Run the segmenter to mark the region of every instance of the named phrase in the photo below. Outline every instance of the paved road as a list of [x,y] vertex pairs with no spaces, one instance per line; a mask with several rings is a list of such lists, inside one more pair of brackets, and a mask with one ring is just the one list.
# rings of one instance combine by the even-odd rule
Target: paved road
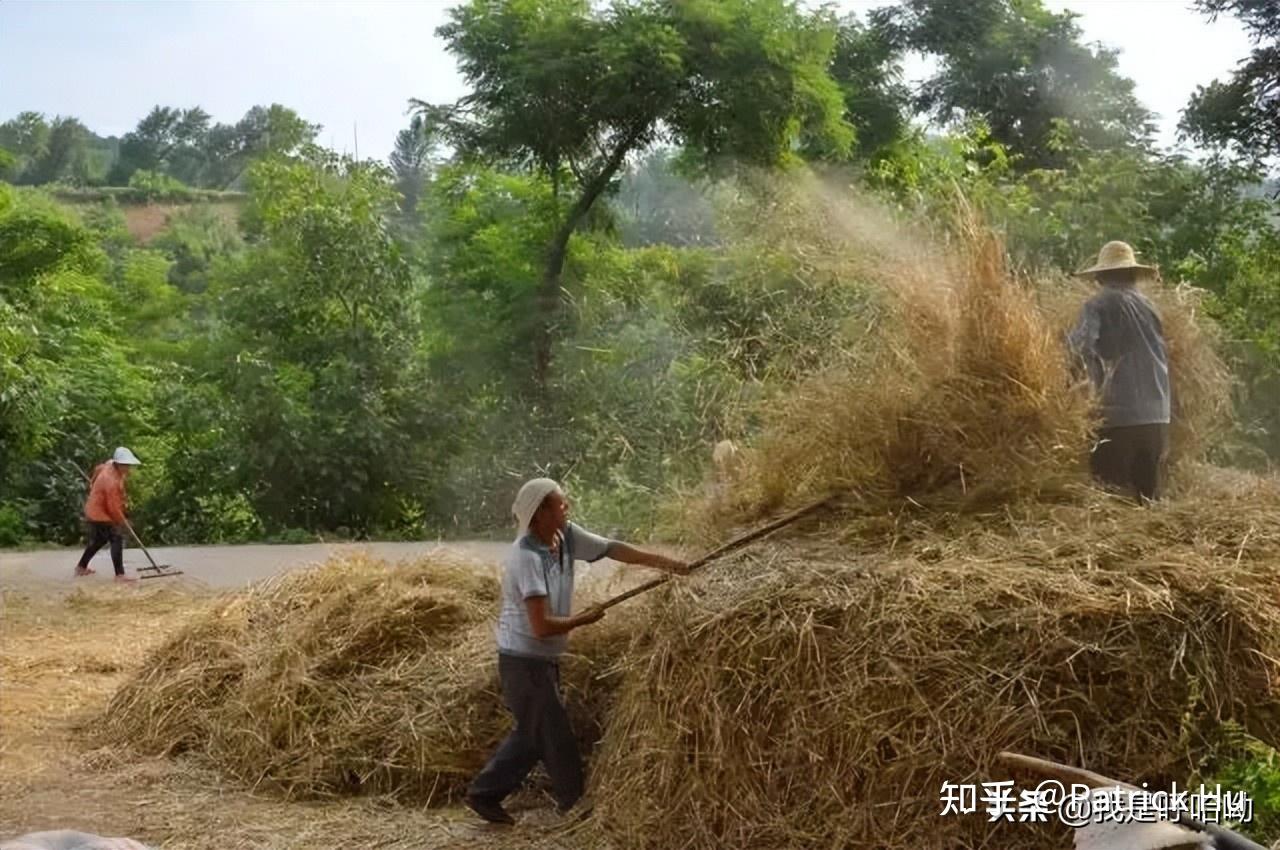
[[[335,555],[364,552],[389,561],[412,559],[438,552],[474,560],[479,568],[497,568],[509,542],[474,541],[427,542],[325,543],[294,545],[240,545],[152,548],[151,553],[159,563],[171,565],[185,573],[179,582],[194,580],[212,587],[235,588],[292,569],[318,564]],[[0,553],[0,589],[53,589],[57,587],[110,582],[112,573],[109,555],[105,547],[92,561],[97,575],[75,579],[72,570],[83,548],[69,548]],[[579,564],[579,579],[610,579],[618,565],[608,558],[594,564]],[[130,574],[148,562],[140,549],[129,548],[125,550],[125,570]]]
[[[473,559],[481,564],[496,565],[508,544],[500,542],[464,541],[439,544],[432,542],[276,545],[240,545],[154,548],[150,550],[157,561],[182,570],[185,576],[213,587],[237,587],[281,572],[322,562],[335,555],[365,551],[377,557],[393,561],[420,557],[438,551]],[[38,584],[71,582],[74,566],[82,550],[75,548],[0,553],[0,588]],[[109,581],[112,573],[109,555],[105,548],[93,559],[92,566],[98,571],[95,576],[79,579],[77,583]],[[141,549],[125,549],[126,571],[132,574],[136,568],[148,564]]]

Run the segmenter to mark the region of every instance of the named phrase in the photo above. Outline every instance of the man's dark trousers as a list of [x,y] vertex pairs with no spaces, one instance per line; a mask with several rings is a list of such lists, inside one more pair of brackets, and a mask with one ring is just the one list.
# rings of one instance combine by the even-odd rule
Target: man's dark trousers
[[471,797],[499,802],[519,787],[532,768],[541,760],[552,781],[553,791],[560,808],[567,809],[581,797],[583,792],[583,772],[576,739],[571,730],[567,713],[559,695],[559,667],[556,661],[522,657],[499,653],[498,669],[504,702],[515,718],[515,727],[470,786],[469,793]]
[[1091,467],[1093,474],[1104,482],[1132,493],[1141,501],[1152,501],[1160,497],[1161,469],[1168,445],[1168,423],[1102,428],[1098,435],[1098,441],[1091,454]]

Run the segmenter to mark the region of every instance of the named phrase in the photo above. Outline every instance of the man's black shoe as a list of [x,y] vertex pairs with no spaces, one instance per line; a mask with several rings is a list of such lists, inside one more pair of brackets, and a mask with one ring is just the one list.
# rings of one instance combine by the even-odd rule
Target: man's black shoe
[[488,823],[512,825],[515,821],[499,802],[468,795],[465,799],[465,805]]

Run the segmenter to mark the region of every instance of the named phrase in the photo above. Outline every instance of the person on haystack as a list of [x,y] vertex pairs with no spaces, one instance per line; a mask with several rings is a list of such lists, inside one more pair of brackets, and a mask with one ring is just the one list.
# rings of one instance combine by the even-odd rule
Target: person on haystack
[[1113,241],[1103,246],[1094,265],[1075,274],[1093,277],[1102,289],[1084,305],[1067,340],[1072,353],[1082,361],[1101,402],[1102,424],[1091,452],[1090,464],[1093,475],[1103,483],[1134,494],[1142,504],[1159,498],[1162,469],[1167,454],[1171,404],[1171,388],[1167,350],[1160,317],[1153,303],[1136,288],[1140,280],[1154,277],[1156,268],[1138,263],[1133,248],[1125,242]]
[[91,560],[103,546],[108,544],[117,583],[131,583],[138,580],[125,574],[123,559],[123,538],[121,529],[126,522],[126,499],[125,482],[134,467],[142,464],[128,448],[118,447],[111,459],[95,467],[90,476],[90,490],[84,508],[84,516],[89,528],[87,545],[75,569],[75,576],[91,575],[95,572],[89,565]]
[[501,801],[518,788],[540,760],[549,774],[558,810],[567,814],[584,794],[582,761],[559,691],[559,657],[565,650],[569,631],[602,619],[603,608],[596,605],[572,615],[575,560],[593,562],[606,556],[623,563],[653,567],[680,575],[688,570],[684,562],[598,536],[569,521],[569,502],[554,479],[538,478],[523,484],[512,506],[519,532],[505,559],[501,593],[501,608],[496,629],[499,679],[504,702],[514,717],[515,726],[471,785],[466,796],[467,806],[489,823],[514,823]]

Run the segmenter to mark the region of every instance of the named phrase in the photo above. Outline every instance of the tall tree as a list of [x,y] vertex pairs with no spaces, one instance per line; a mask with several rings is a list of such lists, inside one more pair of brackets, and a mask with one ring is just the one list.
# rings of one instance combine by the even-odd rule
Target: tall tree
[[901,50],[889,31],[876,18],[868,25],[852,14],[840,20],[830,72],[843,93],[846,117],[856,132],[855,154],[861,159],[871,159],[906,132],[911,99],[910,91],[903,80],[901,65]]
[[1063,137],[1096,150],[1144,146],[1152,132],[1152,118],[1133,93],[1133,82],[1118,74],[1116,52],[1084,43],[1075,12],[1052,13],[1038,0],[908,0],[878,13],[877,20],[907,48],[921,51],[938,59],[938,71],[922,85],[916,105],[944,124],[977,117],[988,123],[993,138],[1021,157],[1024,168],[1051,167],[1060,164]]
[[184,109],[155,106],[138,124],[136,128],[122,138],[119,157],[109,176],[112,183],[125,185],[134,171],[142,170],[163,173],[187,183],[196,183],[200,178],[204,163],[204,140],[209,128],[210,115],[199,107]]
[[416,213],[417,207],[433,167],[438,146],[421,115],[415,115],[410,122],[410,126],[397,134],[394,148],[390,156],[390,165],[395,176],[395,185],[401,196],[400,207],[402,214],[407,218],[412,218]]
[[1197,0],[1196,7],[1212,19],[1225,12],[1235,14],[1244,25],[1254,46],[1251,55],[1243,60],[1232,76],[1226,82],[1218,80],[1198,88],[1185,112],[1181,127],[1186,133],[1202,143],[1217,146],[1231,145],[1247,155],[1257,159],[1280,156],[1280,5],[1274,0]]
[[409,308],[413,282],[408,265],[384,218],[395,197],[387,170],[311,149],[298,159],[275,157],[260,161],[250,169],[250,202],[244,219],[254,240],[251,249],[216,271],[213,289],[219,309],[219,369],[227,397],[235,399],[244,470],[252,469],[253,504],[263,518],[285,526],[365,529],[394,520],[399,496],[410,491],[426,439],[420,428],[429,405],[412,353],[416,337],[416,313]]
[[17,160],[17,168],[20,172],[28,162],[43,155],[48,145],[50,130],[49,124],[44,115],[33,111],[25,111],[0,125],[0,146],[10,151]]
[[322,127],[306,121],[293,110],[278,104],[267,106],[253,106],[235,126],[220,124],[211,128],[206,138],[206,152],[210,165],[205,184],[211,188],[226,189],[238,183],[254,160],[274,154],[285,155],[297,154],[307,145],[313,142]]
[[303,120],[296,112],[278,104],[254,106],[234,125],[212,124],[209,114],[199,107],[184,109],[156,106],[121,140],[119,155],[108,176],[109,183],[125,186],[134,172],[141,170],[167,175],[187,184],[212,188],[226,188],[240,179],[251,162],[268,154],[294,154],[313,141],[320,128]]
[[788,0],[618,0],[603,8],[584,0],[473,0],[452,10],[450,22],[439,29],[473,91],[453,105],[441,107],[415,101],[421,115],[444,132],[462,154],[540,172],[550,178],[556,198],[569,194],[548,244],[539,281],[533,376],[537,387],[546,388],[561,305],[562,276],[570,238],[610,186],[629,155],[659,140],[674,142],[708,161],[729,160],[766,164],[783,162],[798,145],[837,151],[848,150],[854,134],[843,118],[842,94],[827,72],[835,38],[835,24],[827,15],[807,16]]
[[108,261],[78,217],[34,193],[25,196],[0,190],[0,446],[0,502],[15,503],[44,540],[76,533],[74,499],[83,493],[74,484],[62,490],[66,458],[84,459],[84,446],[118,444],[128,437],[132,444],[146,432],[150,372],[138,363],[127,337],[112,319],[118,302],[105,279]]
[[50,123],[47,140],[42,151],[30,161],[23,176],[23,182],[39,185],[61,180],[77,184],[86,183],[88,176],[88,145],[90,134],[87,128],[77,118],[58,116]]

